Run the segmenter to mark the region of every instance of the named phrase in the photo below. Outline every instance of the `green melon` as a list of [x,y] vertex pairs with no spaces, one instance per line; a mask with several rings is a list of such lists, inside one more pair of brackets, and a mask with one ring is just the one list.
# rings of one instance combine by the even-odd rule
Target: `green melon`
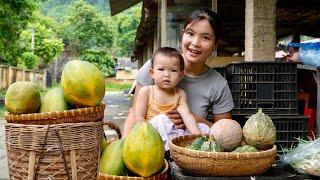
[[89,62],[77,60],[73,60],[68,62],[64,67],[62,73],[61,80],[61,84],[64,96],[67,102],[77,107],[82,107],[95,106],[99,104],[102,100],[104,96],[105,92],[105,83],[103,75],[97,67]]
[[238,147],[232,152],[242,152],[240,153],[245,152],[258,152],[258,151],[255,147],[248,145],[245,145]]
[[208,140],[205,136],[201,136],[201,137],[196,138],[190,145],[186,146],[186,148],[195,150],[199,150],[204,142]]
[[113,142],[104,149],[106,150],[103,151],[99,161],[99,172],[111,175],[124,176],[128,175],[129,173],[129,171],[124,162],[123,157],[123,147],[125,139],[123,138],[124,139],[117,140]]
[[212,135],[210,135],[208,140],[204,142],[201,146],[200,151],[218,152],[223,152],[223,149],[221,145],[218,141],[216,141]]
[[11,84],[7,90],[5,98],[5,105],[7,110],[12,114],[19,114],[34,113],[38,112],[39,108],[41,104],[41,99],[39,90],[36,84],[31,82],[21,81],[20,81],[12,84]]
[[46,112],[51,112],[69,110],[68,105],[65,99],[64,98],[61,88],[57,87],[56,88],[50,89],[45,95],[42,99],[40,110],[41,113]]
[[150,124],[146,122],[139,122],[133,127],[128,135],[124,144],[123,157],[126,165],[130,171],[143,177],[147,177],[152,175],[158,172],[161,168],[164,162],[164,156],[165,152],[164,145],[163,141],[160,135],[154,127]]
[[276,128],[271,118],[267,115],[263,113],[261,107],[258,112],[249,117],[249,118],[246,122],[243,128],[243,134],[244,140],[247,144],[252,146],[258,149],[259,150],[265,150],[271,148],[274,144],[276,140]]

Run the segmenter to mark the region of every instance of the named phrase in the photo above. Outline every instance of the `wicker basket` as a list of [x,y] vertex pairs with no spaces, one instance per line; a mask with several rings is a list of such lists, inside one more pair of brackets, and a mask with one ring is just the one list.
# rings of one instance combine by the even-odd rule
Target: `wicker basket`
[[275,156],[276,150],[275,144],[272,149],[264,151],[246,153],[226,152],[209,152],[199,151],[183,148],[191,143],[195,139],[201,135],[185,135],[187,136],[182,136],[172,139],[169,145],[170,147],[170,153],[173,159],[180,168],[187,174],[198,176],[245,176],[258,175],[264,172],[273,164]]
[[57,112],[35,113],[15,115],[8,113],[5,114],[5,118],[8,123],[30,124],[44,125],[53,124],[67,123],[88,122],[94,122],[103,120],[104,116],[104,114],[105,104],[101,103],[100,105],[93,107],[89,107],[76,109],[66,110],[62,112]]
[[105,174],[99,173],[97,180],[165,180],[169,177],[167,175],[169,167],[168,163],[165,159],[164,162],[164,164],[162,170],[160,172],[149,177],[145,177],[131,176],[118,176]]
[[96,179],[97,175],[97,170],[100,153],[100,146],[103,136],[103,130],[102,121],[97,122],[75,123],[68,123],[48,125],[29,125],[9,123],[5,124],[6,142],[8,158],[8,162],[10,179],[62,179]]

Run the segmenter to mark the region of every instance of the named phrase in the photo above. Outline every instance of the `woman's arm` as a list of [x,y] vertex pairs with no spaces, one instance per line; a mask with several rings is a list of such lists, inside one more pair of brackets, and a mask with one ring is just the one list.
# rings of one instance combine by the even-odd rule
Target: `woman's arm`
[[179,99],[179,104],[177,108],[177,110],[181,116],[183,122],[189,131],[193,134],[197,134],[201,133],[197,123],[188,106],[187,101],[187,97],[184,91],[180,89],[178,92],[180,98]]
[[[207,124],[210,128],[213,124],[213,123],[219,120],[224,119],[232,119],[231,111],[226,113],[218,114],[214,114],[213,117],[213,122],[211,122],[204,118],[200,116],[193,114],[193,116],[198,123],[202,123]],[[175,125],[176,128],[182,129],[186,128],[186,127],[181,117],[180,113],[176,110],[171,110],[168,115],[169,117]]]
[[213,121],[216,122],[219,120],[224,119],[232,119],[232,115],[231,112],[225,112],[227,113],[218,114],[214,114],[213,117]]
[[135,105],[137,97],[139,92],[142,87],[142,85],[141,84],[137,82],[135,89],[134,98],[133,100],[133,104],[131,108],[129,109],[129,113],[127,119],[125,120],[123,133],[123,137],[126,137],[133,126],[134,126],[135,122]]

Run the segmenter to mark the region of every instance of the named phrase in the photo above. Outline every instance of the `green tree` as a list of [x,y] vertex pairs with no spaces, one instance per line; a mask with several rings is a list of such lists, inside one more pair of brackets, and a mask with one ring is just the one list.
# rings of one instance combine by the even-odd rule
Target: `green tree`
[[0,62],[5,63],[12,65],[16,65],[17,63],[16,58],[19,54],[17,41],[21,32],[33,18],[33,12],[38,8],[39,4],[39,0],[0,0],[0,20],[1,18],[0,25]]
[[98,66],[99,68],[105,77],[111,76],[115,76],[114,65],[115,67],[115,62],[112,57],[108,52],[101,50],[102,51],[96,50],[87,50],[83,51],[80,57],[80,59],[86,61],[96,64],[97,68]]
[[116,21],[117,25],[117,45],[118,51],[117,55],[120,56],[125,56],[129,57],[132,52],[134,45],[135,35],[136,37],[136,31],[140,21],[141,15],[141,3],[129,9],[124,12],[117,15],[113,18]]
[[[20,47],[22,52],[33,52],[36,56],[40,58],[41,62],[40,63],[45,66],[53,61],[62,53],[64,44],[63,45],[62,39],[58,38],[54,28],[56,26],[55,21],[48,17],[43,16],[38,13],[36,17],[34,22],[28,25],[26,30],[22,31],[19,41],[20,43]],[[34,49],[31,49],[32,37],[32,33],[34,36]]]
[[39,60],[38,55],[37,57],[34,53],[30,52],[26,52],[22,53],[21,57],[18,58],[18,65],[16,65],[20,68],[24,68],[23,69],[27,68],[28,69],[32,69],[38,64]]
[[110,17],[105,17],[100,13],[91,5],[82,0],[78,0],[74,3],[73,3],[69,9],[69,12],[66,19],[63,24],[60,32],[63,39],[69,43],[71,47],[75,48],[80,55],[83,50],[92,49],[100,49],[98,50],[108,49],[112,48],[114,40],[115,30],[115,26]]

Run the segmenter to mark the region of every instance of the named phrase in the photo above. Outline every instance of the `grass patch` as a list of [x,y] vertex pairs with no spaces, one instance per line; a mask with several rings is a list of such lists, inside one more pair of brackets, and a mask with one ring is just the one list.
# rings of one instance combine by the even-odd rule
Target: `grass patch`
[[0,90],[0,98],[4,98],[6,93],[6,90]]
[[124,91],[131,88],[132,84],[132,83],[119,82],[113,81],[106,81],[106,91]]
[[0,105],[0,119],[4,119],[4,115],[6,111],[6,109],[4,105]]

